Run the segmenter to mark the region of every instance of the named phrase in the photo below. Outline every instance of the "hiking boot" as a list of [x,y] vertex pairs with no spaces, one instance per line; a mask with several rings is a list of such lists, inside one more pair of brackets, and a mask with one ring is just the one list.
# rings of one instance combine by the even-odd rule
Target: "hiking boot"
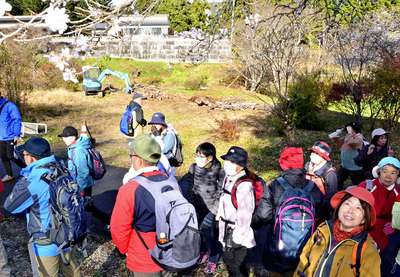
[[3,183],[9,181],[13,180],[14,178],[14,176],[5,175],[2,179],[2,181]]
[[197,262],[198,265],[200,265],[204,263],[208,260],[209,256],[210,256],[209,253],[201,252],[200,257]]
[[207,275],[213,275],[215,273],[217,266],[216,264],[212,262],[208,262],[208,263],[204,271],[204,274]]

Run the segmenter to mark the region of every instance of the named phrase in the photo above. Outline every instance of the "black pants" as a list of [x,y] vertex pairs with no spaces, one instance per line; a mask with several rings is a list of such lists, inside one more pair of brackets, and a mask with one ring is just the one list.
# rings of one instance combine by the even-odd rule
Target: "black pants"
[[235,249],[224,250],[223,253],[223,260],[228,270],[229,274],[230,277],[241,277],[248,276],[248,272],[246,266],[246,264],[247,248],[243,246],[242,247],[238,249],[233,250]]
[[362,172],[362,170],[359,170],[355,171],[346,169],[341,166],[340,167],[338,171],[338,191],[339,191],[343,190],[343,185],[345,180],[346,180],[350,177],[351,180],[353,185],[356,186],[360,184],[361,182],[365,180],[365,178]]
[[84,189],[84,195],[85,197],[88,196],[92,198],[89,200],[85,199],[86,202],[85,211],[88,212],[92,213],[92,216],[98,219],[106,225],[109,225],[110,223],[110,216],[106,213],[100,210],[96,207],[95,206],[92,197],[92,187],[91,187]]
[[11,162],[12,161],[21,168],[25,168],[26,167],[25,163],[21,160],[14,157],[14,142],[13,140],[10,140],[6,141],[0,141],[0,154],[2,161],[3,165],[5,168],[6,174],[10,176],[14,176],[12,171]]

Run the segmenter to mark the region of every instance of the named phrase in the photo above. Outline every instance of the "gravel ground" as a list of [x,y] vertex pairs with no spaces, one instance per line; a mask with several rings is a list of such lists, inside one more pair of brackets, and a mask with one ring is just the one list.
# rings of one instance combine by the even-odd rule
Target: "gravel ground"
[[[123,276],[130,276],[129,272],[126,268],[126,263],[125,256],[121,255],[113,243],[109,235],[96,235],[89,232],[87,238],[88,242],[87,251],[89,257],[85,258],[78,253],[78,260],[83,276],[103,277],[108,276],[116,277]],[[25,217],[5,216],[0,223],[0,231],[8,257],[8,263],[12,271],[10,276],[21,277],[32,276],[27,245],[29,238],[26,228],[26,221]],[[250,268],[251,273],[250,276],[263,277],[269,276],[269,272],[264,269],[260,269]],[[229,276],[224,264],[221,261],[214,276]],[[204,266],[203,266],[183,276],[204,276]]]

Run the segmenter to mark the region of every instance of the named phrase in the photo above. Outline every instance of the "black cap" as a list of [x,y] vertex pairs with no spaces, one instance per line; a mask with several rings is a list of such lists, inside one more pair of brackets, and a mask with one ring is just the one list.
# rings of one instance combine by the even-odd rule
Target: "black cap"
[[144,97],[142,94],[138,93],[135,93],[132,97],[133,100],[140,98],[144,100],[148,99],[146,98],[148,97]]
[[233,146],[228,150],[227,154],[220,156],[222,160],[228,160],[241,166],[245,168],[247,167],[247,163],[248,155],[247,151],[240,147],[234,146]]
[[77,129],[72,126],[68,126],[66,127],[65,127],[62,133],[57,136],[60,137],[64,137],[73,136],[78,137],[78,133]]
[[42,157],[46,157],[50,156],[50,145],[46,139],[39,137],[32,137],[23,145],[18,146],[16,149],[17,152],[20,152],[25,151],[24,150],[30,154]]
[[361,127],[358,123],[354,122],[351,122],[347,124],[346,125],[345,127],[351,126],[355,132],[356,133],[360,133],[361,131]]

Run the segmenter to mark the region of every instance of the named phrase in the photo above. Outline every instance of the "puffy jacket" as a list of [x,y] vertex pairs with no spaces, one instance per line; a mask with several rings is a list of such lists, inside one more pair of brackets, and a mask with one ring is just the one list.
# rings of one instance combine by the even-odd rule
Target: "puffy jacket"
[[[351,266],[353,263],[352,257],[353,249],[358,241],[359,243],[365,234],[364,232],[356,235],[350,239],[344,240],[331,249],[332,241],[332,222],[325,222],[318,227],[317,230],[309,240],[304,248],[300,257],[300,261],[296,270],[293,276],[322,277],[334,277],[338,276],[349,277],[354,276],[354,272]],[[360,276],[365,277],[377,277],[381,276],[380,267],[381,259],[373,240],[371,238],[362,255],[361,259]],[[302,276],[300,272],[304,273]]]
[[95,182],[89,173],[93,171],[93,162],[90,154],[87,149],[92,148],[92,145],[88,137],[80,137],[76,142],[68,147],[68,168],[75,174],[78,184],[82,191],[86,188],[93,186]]
[[205,216],[209,211],[215,215],[217,214],[219,201],[222,185],[225,175],[225,173],[221,165],[220,161],[214,158],[212,164],[210,168],[202,168],[198,167],[195,163],[190,166],[189,171],[187,175],[188,183],[188,201],[195,207],[197,212]]
[[[268,185],[264,192],[257,209],[257,215],[260,220],[266,223],[270,223],[273,221],[274,217],[275,210],[279,203],[280,198],[284,192],[284,188],[280,185],[278,181],[275,179]],[[305,177],[305,169],[289,169],[282,172],[278,177],[283,177],[292,187],[300,189],[306,187],[309,181]],[[316,184],[311,192],[315,205],[317,209],[317,213],[326,205],[323,193],[319,189]]]
[[[373,228],[369,233],[379,246],[381,252],[386,248],[388,241],[389,237],[383,233],[383,229],[385,224],[392,221],[392,209],[396,199],[396,197],[400,192],[400,186],[396,185],[394,187],[392,190],[388,190],[386,187],[381,184],[379,178],[374,180],[373,181],[373,186],[371,191],[374,197],[375,201],[374,207],[376,211],[376,222]],[[360,187],[366,188],[366,181],[359,184]]]
[[[45,163],[56,162],[54,155],[49,157],[43,158],[32,163],[22,170],[20,173],[23,177],[15,185],[11,193],[6,200],[4,206],[7,211],[13,214],[20,213],[25,211],[27,220],[27,228],[30,235],[37,233],[43,233],[43,231],[36,220],[32,215],[33,214],[39,219],[44,227],[49,230],[50,216],[48,208],[50,196],[49,190],[49,186],[45,181],[41,180],[41,176],[45,173],[49,173],[51,171],[44,167]],[[60,254],[56,252],[57,246],[53,244],[42,246],[34,244],[34,247],[36,255],[44,257],[50,257]]]
[[[117,196],[110,223],[112,239],[119,250],[122,254],[128,253],[127,260],[127,268],[134,272],[147,273],[156,272],[163,270],[153,260],[138,236],[132,225],[136,227],[147,245],[150,249],[154,248],[156,240],[155,200],[149,191],[135,181],[131,180],[120,188]],[[154,187],[157,188],[157,183],[169,179],[168,175],[163,173],[156,167],[147,167],[145,172],[140,175],[147,178],[154,183]]]
[[[21,131],[21,117],[18,109],[16,105],[11,102],[7,102],[4,107],[0,115],[0,141],[14,140],[14,136],[20,137]],[[0,107],[7,101],[4,97],[1,97],[0,102]]]

